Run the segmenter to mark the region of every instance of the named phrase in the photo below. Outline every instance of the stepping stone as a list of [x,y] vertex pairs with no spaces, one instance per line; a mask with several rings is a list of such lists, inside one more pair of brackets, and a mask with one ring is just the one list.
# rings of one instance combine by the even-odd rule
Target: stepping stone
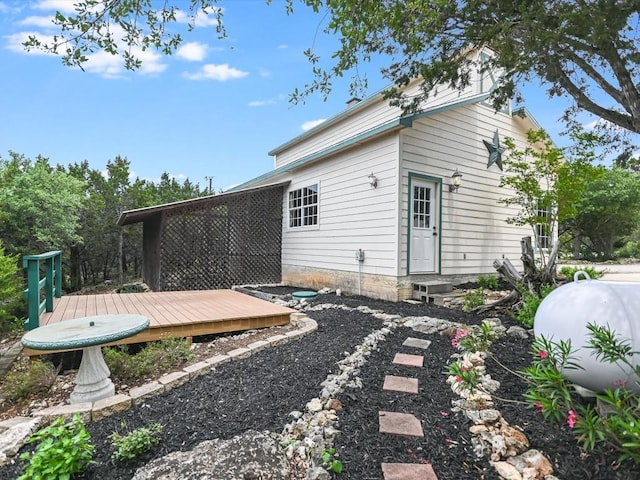
[[416,394],[418,393],[418,379],[415,378],[401,377],[389,375],[386,375],[383,386],[383,390],[393,391]]
[[406,366],[410,366],[423,368],[424,357],[419,355],[415,355],[399,353],[396,353],[392,363]]
[[379,411],[379,433],[385,433],[394,434],[407,437],[424,437],[424,435],[421,423],[414,415],[401,413],[391,412]]
[[392,463],[382,463],[383,476],[384,480],[437,480],[437,477],[431,465],[427,464],[414,464]]
[[432,341],[412,337],[408,337],[403,343],[403,346],[413,347],[415,348],[426,349],[430,346],[431,342]]

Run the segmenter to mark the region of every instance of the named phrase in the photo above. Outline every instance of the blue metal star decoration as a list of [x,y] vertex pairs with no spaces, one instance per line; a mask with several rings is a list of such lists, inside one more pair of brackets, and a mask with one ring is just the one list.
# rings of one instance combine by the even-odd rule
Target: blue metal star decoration
[[482,140],[487,149],[489,153],[487,168],[490,168],[492,164],[496,164],[503,171],[502,160],[502,154],[505,150],[505,147],[500,146],[498,130],[496,130],[493,137],[493,142],[491,143],[486,140]]

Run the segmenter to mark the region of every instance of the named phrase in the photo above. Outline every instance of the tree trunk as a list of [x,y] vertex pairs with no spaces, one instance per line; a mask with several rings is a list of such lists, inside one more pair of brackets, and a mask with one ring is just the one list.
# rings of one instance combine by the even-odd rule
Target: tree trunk
[[572,241],[573,249],[573,259],[576,260],[581,260],[581,238],[579,234],[574,237]]
[[81,290],[82,286],[82,267],[81,262],[80,247],[76,246],[72,246],[70,249],[70,283],[69,287],[72,292]]
[[524,282],[523,276],[519,273],[515,267],[508,258],[503,259],[496,259],[493,263],[494,268],[513,286],[515,287]]
[[514,289],[506,296],[501,299],[494,302],[490,304],[482,305],[471,310],[472,313],[484,313],[490,310],[495,309],[499,307],[509,308],[516,304],[521,299],[521,295],[517,289]]
[[118,230],[117,241],[117,247],[118,269],[118,275],[119,285],[123,285],[124,281],[123,254],[123,229],[121,226]]

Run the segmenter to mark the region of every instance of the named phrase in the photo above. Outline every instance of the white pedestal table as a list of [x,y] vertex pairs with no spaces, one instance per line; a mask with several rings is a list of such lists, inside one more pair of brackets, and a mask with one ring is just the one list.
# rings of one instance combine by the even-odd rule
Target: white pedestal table
[[36,350],[48,351],[82,349],[83,353],[81,363],[76,376],[76,385],[69,400],[73,404],[91,402],[115,395],[115,387],[110,378],[110,372],[103,358],[101,346],[110,343],[132,336],[146,329],[150,322],[145,316],[130,314],[120,314],[118,315],[102,315],[90,317],[85,317],[39,327],[26,333],[22,339],[22,344],[26,347]]

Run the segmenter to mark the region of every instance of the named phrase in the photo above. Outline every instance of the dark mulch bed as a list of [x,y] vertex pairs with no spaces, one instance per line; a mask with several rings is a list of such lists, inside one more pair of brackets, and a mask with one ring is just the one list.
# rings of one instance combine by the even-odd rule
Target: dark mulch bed
[[[320,384],[328,374],[337,370],[337,363],[369,333],[383,324],[368,314],[332,309],[308,314],[318,322],[318,332],[286,345],[263,351],[245,360],[224,365],[216,371],[128,411],[88,425],[96,450],[97,465],[91,467],[82,479],[130,479],[138,466],[172,451],[192,449],[200,441],[215,438],[229,438],[248,429],[279,431],[290,421],[289,412],[304,409],[305,404],[320,393]],[[442,372],[452,352],[448,338],[434,334],[423,369],[409,371],[390,362],[397,351],[412,353],[400,344],[409,336],[427,338],[422,334],[400,327],[371,356],[360,375],[364,382],[363,390],[349,390],[340,396],[345,411],[340,414],[341,434],[335,443],[345,467],[341,478],[362,480],[382,478],[380,467],[381,462],[431,462],[440,480],[496,478],[486,459],[476,459],[471,451],[468,421],[461,415],[449,411],[453,396]],[[548,426],[534,411],[502,404],[499,408],[512,424],[522,425],[534,448],[540,448],[551,458],[559,478],[566,480],[582,480],[586,478],[630,480],[640,478],[640,468],[627,464],[614,471],[614,457],[601,452],[582,457],[566,426]],[[165,426],[165,434],[159,447],[141,458],[123,465],[110,460],[111,447],[107,437],[113,432],[137,428],[157,421]],[[429,305],[415,305],[377,301],[360,297],[338,297],[334,295],[322,295],[313,303],[340,303],[354,307],[362,305],[405,316],[429,316],[476,324],[481,321],[480,317]],[[418,440],[400,439],[378,434],[378,410],[411,412],[422,420],[426,438]],[[528,342],[509,338],[494,349],[504,363],[519,369],[528,362]],[[393,394],[381,391],[385,374],[416,375],[420,382],[420,395]],[[490,374],[503,383],[499,395],[516,399],[524,389],[522,383],[490,365]],[[0,479],[14,479],[19,475],[20,463],[0,468]],[[272,288],[263,290],[275,293],[289,293],[292,289]]]

